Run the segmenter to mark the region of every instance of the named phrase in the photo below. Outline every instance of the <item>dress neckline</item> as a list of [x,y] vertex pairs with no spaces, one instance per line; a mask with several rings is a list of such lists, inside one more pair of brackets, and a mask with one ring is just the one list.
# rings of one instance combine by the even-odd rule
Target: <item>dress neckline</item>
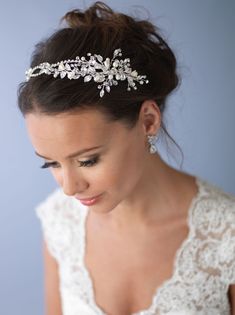
[[[162,290],[169,284],[173,281],[176,275],[177,271],[177,266],[178,258],[191,238],[193,238],[195,234],[193,223],[193,211],[201,198],[203,194],[203,187],[206,182],[201,178],[199,176],[195,176],[195,181],[197,188],[197,192],[192,199],[187,212],[187,216],[188,234],[179,247],[176,251],[173,260],[173,269],[170,277],[162,282],[162,284],[155,289],[150,306],[147,308],[131,314],[129,315],[147,315],[151,313],[154,309],[160,296]],[[89,207],[84,207],[82,214],[80,236],[81,234],[81,255],[80,257],[81,265],[87,285],[86,287],[88,291],[87,295],[89,306],[95,311],[97,315],[108,315],[102,308],[97,305],[95,298],[95,294],[93,282],[92,278],[88,269],[85,263],[86,237],[86,221],[89,211]]]

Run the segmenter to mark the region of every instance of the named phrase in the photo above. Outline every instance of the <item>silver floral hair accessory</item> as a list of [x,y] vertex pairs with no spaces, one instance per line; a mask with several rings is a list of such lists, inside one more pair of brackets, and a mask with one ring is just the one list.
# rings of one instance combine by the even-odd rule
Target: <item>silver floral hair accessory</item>
[[70,80],[73,79],[77,79],[84,76],[84,82],[89,82],[92,78],[95,82],[102,83],[98,85],[98,89],[101,89],[100,93],[100,97],[103,97],[105,91],[110,92],[110,86],[118,84],[118,80],[122,81],[127,79],[128,83],[127,91],[130,91],[132,87],[133,89],[137,89],[135,82],[136,81],[141,84],[145,83],[149,83],[149,80],[146,80],[146,75],[138,75],[137,71],[131,69],[130,64],[130,58],[122,59],[118,59],[114,57],[122,56],[121,48],[114,50],[113,59],[107,58],[104,61],[102,56],[97,54],[91,55],[91,52],[86,54],[91,57],[88,61],[86,58],[77,56],[75,59],[71,60],[70,59],[51,64],[47,62],[44,62],[38,65],[33,68],[29,68],[25,73],[27,82],[30,78],[38,76],[42,74],[52,75],[55,77],[60,76],[61,79],[67,76]]

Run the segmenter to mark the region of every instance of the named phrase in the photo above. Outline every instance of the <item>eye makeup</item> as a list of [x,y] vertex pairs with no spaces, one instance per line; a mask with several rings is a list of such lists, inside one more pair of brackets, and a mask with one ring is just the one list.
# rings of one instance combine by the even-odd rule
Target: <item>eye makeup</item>
[[[99,159],[100,159],[99,156],[94,156],[93,158],[85,161],[76,161],[80,164],[79,167],[89,167],[93,166],[98,163]],[[58,168],[60,167],[58,163],[56,162],[45,162],[40,168],[44,169],[47,168]]]

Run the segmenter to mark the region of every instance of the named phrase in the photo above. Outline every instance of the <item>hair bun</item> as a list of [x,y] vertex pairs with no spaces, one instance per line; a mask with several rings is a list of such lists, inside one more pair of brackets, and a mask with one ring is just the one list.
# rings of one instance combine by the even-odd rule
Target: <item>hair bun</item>
[[86,10],[82,11],[79,9],[75,9],[66,13],[61,19],[61,22],[65,21],[70,28],[76,28],[80,26],[89,26],[96,23],[106,19],[111,19],[115,14],[112,9],[107,6],[102,2],[100,1],[96,1],[95,3]]

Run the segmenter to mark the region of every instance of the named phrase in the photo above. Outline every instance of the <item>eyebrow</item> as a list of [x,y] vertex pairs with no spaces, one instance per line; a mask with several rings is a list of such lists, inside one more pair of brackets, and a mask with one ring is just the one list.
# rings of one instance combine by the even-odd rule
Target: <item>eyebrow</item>
[[[67,156],[65,159],[67,159],[75,157],[84,153],[90,151],[103,147],[102,145],[98,146],[97,146],[83,149],[79,151],[73,153]],[[52,160],[51,158],[44,156],[35,151],[35,154],[40,157],[48,160]]]

